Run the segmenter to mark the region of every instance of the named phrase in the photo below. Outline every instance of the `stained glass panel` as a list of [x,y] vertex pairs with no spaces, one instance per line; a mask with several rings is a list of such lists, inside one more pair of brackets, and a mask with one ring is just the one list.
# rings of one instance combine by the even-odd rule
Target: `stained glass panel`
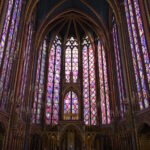
[[6,12],[5,21],[3,26],[2,33],[0,36],[0,61],[1,73],[0,80],[2,84],[3,90],[2,92],[1,90],[1,102],[2,108],[5,104],[3,103],[6,103],[6,98],[3,97],[6,97],[2,95],[8,91],[9,91],[10,75],[12,70],[12,66],[13,60],[15,56],[16,46],[16,42],[18,31],[18,27],[20,19],[20,16],[22,4],[22,0],[17,0],[15,1],[9,0],[8,3],[7,11]]
[[64,120],[77,120],[78,118],[78,112],[79,114],[78,110],[79,106],[78,105],[78,99],[76,94],[72,91],[71,91],[67,93],[64,100]]
[[[128,27],[129,36],[130,40],[130,44],[132,56],[133,64],[135,75],[137,89],[137,93],[139,101],[140,109],[146,108],[150,105],[149,104],[147,96],[148,90],[146,86],[146,79],[148,80],[148,84],[150,80],[149,76],[150,74],[150,66],[147,48],[145,38],[142,22],[140,12],[138,1],[136,0],[132,3],[132,1],[130,0],[126,0],[124,1],[125,7],[126,15]],[[147,76],[144,75],[144,67],[146,68],[146,72]],[[138,26],[138,29],[136,28],[136,22]],[[145,67],[143,64],[142,60],[143,59]],[[138,40],[140,37],[140,41]],[[140,49],[140,45],[141,43],[141,47]],[[135,9],[135,14],[134,12]]]
[[65,67],[66,81],[69,82],[70,82],[71,68],[71,48],[69,47],[67,47],[66,52],[65,58],[66,56],[65,63]]
[[77,81],[78,75],[78,44],[75,38],[73,37],[71,37],[71,38],[67,40],[66,45],[66,49],[65,53],[66,51],[65,58],[65,72],[66,82],[68,82],[69,83],[71,78],[72,78],[74,83],[78,82]]
[[106,114],[106,106],[105,99],[104,84],[103,70],[103,66],[102,53],[102,45],[100,44],[100,40],[98,43],[98,57],[99,69],[99,73],[100,87],[100,91],[101,105],[102,120],[102,124],[106,124],[107,123]]
[[104,80],[105,94],[106,102],[107,116],[107,122],[109,125],[110,121],[110,106],[109,102],[110,104],[109,93],[108,79],[107,70],[106,57],[104,48],[102,45],[102,50],[103,64],[104,78],[105,82]]
[[73,91],[72,94],[72,113],[74,114],[78,114],[78,100],[77,96]]
[[110,122],[110,103],[109,92],[108,77],[107,68],[106,57],[105,50],[103,46],[100,41],[99,39],[98,44],[98,61],[99,69],[99,73],[100,93],[101,106],[102,120],[102,124],[109,124]]
[[46,52],[46,41],[45,39],[40,48],[39,54],[37,68],[36,77],[35,90],[34,97],[33,112],[33,116],[32,114],[33,118],[33,123],[35,123],[39,124],[41,121],[41,111],[43,99],[44,88],[44,84],[45,68]]
[[97,115],[96,98],[96,91],[95,74],[95,60],[94,51],[91,45],[89,39],[88,41],[88,37],[86,37],[83,42],[82,59],[83,57],[83,91],[84,109],[84,121],[86,125],[96,125],[97,121]]
[[93,50],[91,45],[90,44],[88,51],[89,49],[89,72],[90,80],[89,78],[90,84],[90,96],[89,94],[91,103],[90,106],[91,104],[91,123],[92,125],[96,125],[97,110],[96,105],[96,90],[95,75],[95,63],[94,52],[94,48]]
[[[134,0],[134,7],[136,15],[137,22],[138,26],[138,29],[140,37],[142,49],[142,53],[144,58],[144,61],[146,69],[147,77],[149,85],[149,89],[150,87],[150,62],[148,54],[148,50],[147,48],[145,36],[143,26],[142,20],[141,16],[140,11],[138,0]],[[145,102],[147,103],[146,100]]]
[[113,33],[113,39],[114,47],[115,61],[116,69],[117,79],[119,94],[120,104],[121,116],[123,117],[125,111],[125,107],[124,107],[123,103],[125,96],[124,86],[123,84],[122,69],[121,64],[120,53],[119,44],[118,37],[117,26],[115,22],[114,22],[112,31]]
[[53,102],[54,100],[53,104],[54,102],[53,107],[53,119],[52,117],[53,121],[53,124],[57,124],[58,122],[59,105],[59,98],[60,84],[59,86],[60,82],[60,78],[61,64],[61,49],[60,45],[57,45],[56,50],[56,60],[55,64],[56,62],[55,67],[55,77],[54,81],[55,79],[54,88],[54,97]]
[[[72,63],[73,77],[73,82],[76,82],[78,77],[78,51],[77,47],[74,47],[72,51]],[[75,45],[74,44],[74,46],[75,46]]]
[[83,48],[82,54],[83,58],[82,56],[83,62],[83,91],[84,107],[84,120],[85,124],[88,124],[86,125],[90,124],[90,111],[89,96],[89,79],[88,64],[88,54],[87,47],[86,44]]
[[70,92],[66,94],[66,96],[64,100],[64,114],[68,114],[71,113],[71,90]]
[[48,75],[47,89],[46,102],[46,115],[45,113],[46,119],[46,124],[57,124],[58,122],[59,104],[59,100],[60,84],[60,80],[61,62],[61,42],[57,35],[56,38],[54,41],[50,50],[49,60]]
[[4,48],[6,40],[7,35],[9,31],[9,29],[8,31],[9,25],[11,21],[11,15],[13,6],[14,0],[9,0],[8,4],[7,11],[5,18],[5,20],[2,33],[1,37],[0,46],[0,66],[1,66],[3,54],[4,52]]

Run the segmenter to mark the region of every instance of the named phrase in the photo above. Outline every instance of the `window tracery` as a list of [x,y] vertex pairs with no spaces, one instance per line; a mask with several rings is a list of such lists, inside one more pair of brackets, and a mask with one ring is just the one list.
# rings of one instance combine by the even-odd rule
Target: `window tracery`
[[112,25],[113,23],[112,29],[113,43],[114,47],[115,61],[116,70],[117,78],[118,90],[120,105],[121,114],[122,118],[125,112],[125,107],[123,103],[124,103],[125,95],[124,84],[123,80],[122,67],[121,61],[120,48],[119,42],[118,31],[117,24],[116,24],[114,16],[113,15]]
[[46,96],[46,115],[45,113],[46,120],[46,124],[57,124],[58,122],[59,104],[60,94],[60,80],[61,62],[61,55],[62,51],[61,46],[61,41],[59,37],[57,35],[56,38],[54,41],[50,50],[49,60],[48,73],[47,91]]
[[[84,111],[83,109],[84,117],[84,121],[86,125],[97,125],[97,113],[96,80],[96,76],[95,63],[96,65],[95,56],[95,50],[87,37],[85,37],[83,41],[82,55],[83,69],[83,83],[79,83],[83,88],[83,99]],[[61,41],[57,35],[50,49],[49,56],[48,72],[47,85],[46,93],[45,118],[45,123],[50,126],[51,124],[56,125],[59,119],[58,114],[60,110],[60,81],[61,75],[60,77],[61,65],[61,54],[62,56]],[[106,56],[104,48],[98,40],[98,51],[96,52],[98,55],[99,77],[100,89],[100,97],[102,116],[102,124],[110,124],[110,102],[109,91],[107,65]],[[43,58],[42,55],[43,50],[42,48],[38,62],[36,82],[36,86],[34,98],[35,100],[33,107],[34,112],[33,115],[33,122],[40,123],[40,113],[41,106],[42,96],[39,97],[43,88],[44,84],[43,79],[44,81],[44,71],[40,72],[41,68],[45,67],[45,65],[42,65],[42,58],[45,59],[45,55]],[[77,95],[73,91],[69,91],[66,95],[64,99],[63,112],[64,116],[63,117],[64,120],[79,120],[79,101]],[[65,77],[66,75],[66,65],[71,66],[74,59],[78,59],[78,55],[73,55],[73,51],[69,48],[72,56],[70,57],[66,56],[67,47],[64,52],[65,54],[65,59],[73,59],[69,61],[71,65],[65,64]],[[77,85],[75,84],[69,83],[71,87]],[[68,75],[68,81],[71,81],[71,77]],[[70,46],[70,41],[66,44]],[[42,83],[41,80],[41,76],[42,78]],[[77,42],[75,45],[77,46]],[[66,84],[63,85],[66,86]],[[71,73],[71,68],[70,71]],[[73,78],[76,79],[78,78]]]
[[78,45],[77,40],[73,37],[71,37],[71,38],[67,40],[66,45],[65,63],[65,70],[66,82],[70,82],[72,76],[73,79],[74,84],[75,83],[77,82],[78,74]]
[[98,58],[99,74],[100,90],[100,96],[101,106],[102,120],[102,124],[109,124],[110,122],[110,98],[109,93],[110,95],[109,90],[108,79],[107,66],[106,57],[105,50],[103,46],[100,41],[99,39],[98,44]]
[[14,57],[16,50],[17,45],[16,41],[18,32],[18,28],[20,20],[20,17],[22,5],[22,0],[9,0],[8,2],[7,9],[3,26],[2,33],[0,36],[0,65],[1,71],[0,80],[2,84],[3,90],[2,92],[1,90],[1,105],[4,106],[6,102],[6,96],[4,96],[7,91],[9,91],[10,76]]
[[47,44],[46,39],[45,39],[40,48],[40,52],[39,54],[37,67],[36,78],[35,89],[34,96],[33,111],[33,115],[32,119],[33,123],[35,123],[39,124],[41,122],[42,108],[44,89],[44,85],[45,69],[46,53]]
[[78,108],[79,110],[78,98],[76,94],[77,93],[72,92],[74,91],[69,91],[66,95],[64,101],[64,120],[78,120],[78,115],[79,111]]
[[126,14],[128,29],[131,50],[132,56],[133,65],[135,76],[137,92],[137,94],[136,94],[139,100],[140,109],[143,109],[148,107],[149,105],[148,94],[150,87],[150,62],[145,35],[142,20],[139,5],[138,0],[133,0],[133,2],[130,0],[124,0],[124,2]]
[[96,99],[96,90],[95,68],[95,60],[94,49],[93,49],[91,44],[87,36],[83,41],[82,60],[83,58],[83,94],[84,112],[84,121],[86,125],[96,125],[97,121],[97,116]]

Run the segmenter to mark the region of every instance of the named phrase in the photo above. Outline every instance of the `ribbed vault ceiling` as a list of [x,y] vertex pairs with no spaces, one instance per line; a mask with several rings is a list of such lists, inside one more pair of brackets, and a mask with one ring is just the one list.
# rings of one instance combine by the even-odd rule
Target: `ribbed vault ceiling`
[[95,35],[97,34],[95,29],[94,27],[95,25],[84,17],[85,16],[79,15],[80,14],[73,12],[68,13],[70,14],[64,15],[59,18],[53,23],[53,27],[51,31],[50,29],[50,34],[55,34],[59,35],[65,40],[70,37],[73,36],[79,40],[80,41],[85,36],[89,33],[91,35]]
[[97,35],[101,37],[104,37],[106,39],[103,41],[108,41],[108,35],[107,31],[109,14],[109,6],[106,1],[107,0],[40,0],[38,4],[37,11],[37,31],[38,29],[37,35],[37,39],[39,42],[43,39],[46,34],[50,34],[48,35],[51,36],[55,34],[59,34],[63,39],[72,36],[74,36],[80,40],[88,33],[91,33],[88,35]]
[[[92,17],[96,20],[97,20],[99,14],[103,20],[105,25],[108,25],[108,13],[109,7],[106,1],[107,0],[40,0],[38,4],[37,15],[37,25],[39,25],[47,14],[53,9],[56,8],[54,12],[52,13],[53,17],[60,13],[65,11],[69,9],[73,9],[81,11]],[[96,16],[96,13],[95,15],[93,11],[94,11],[98,14]]]

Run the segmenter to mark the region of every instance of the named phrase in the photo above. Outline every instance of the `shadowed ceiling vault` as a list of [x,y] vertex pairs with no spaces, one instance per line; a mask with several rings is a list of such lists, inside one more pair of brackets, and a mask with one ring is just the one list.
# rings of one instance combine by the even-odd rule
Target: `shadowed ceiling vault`
[[[26,18],[29,22],[32,13],[35,8],[36,5],[37,7],[37,19],[38,17],[37,25],[36,44],[36,48],[38,48],[41,41],[46,34],[51,31],[60,23],[64,21],[66,21],[68,14],[72,13],[76,14],[74,20],[78,22],[84,31],[84,32],[88,30],[85,26],[84,24],[88,24],[88,27],[92,28],[95,33],[100,37],[103,42],[105,41],[109,41],[108,30],[108,17],[109,5],[113,10],[117,17],[115,18],[119,18],[115,10],[118,10],[117,3],[115,0],[103,0],[95,1],[89,0],[91,1],[79,0],[70,0],[72,1],[66,0],[54,0],[56,1],[50,0],[52,1],[46,0],[39,1],[35,0],[30,0],[28,3]],[[108,45],[105,42],[104,45]]]

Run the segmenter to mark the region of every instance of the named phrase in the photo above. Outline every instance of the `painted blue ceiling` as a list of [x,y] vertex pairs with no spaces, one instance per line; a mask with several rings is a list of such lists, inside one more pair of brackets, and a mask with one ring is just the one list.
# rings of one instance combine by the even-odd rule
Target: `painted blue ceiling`
[[[85,5],[79,0],[66,0],[63,4],[56,9],[52,15],[53,15],[54,18],[57,14],[62,12],[68,9],[73,9],[80,10],[89,15],[97,21],[97,16]],[[40,0],[38,4],[37,13],[37,27],[40,24],[49,11],[57,5],[61,0]],[[108,17],[109,7],[106,1],[107,0],[87,0],[88,4],[101,16],[103,20],[105,25],[107,26],[108,24]]]

